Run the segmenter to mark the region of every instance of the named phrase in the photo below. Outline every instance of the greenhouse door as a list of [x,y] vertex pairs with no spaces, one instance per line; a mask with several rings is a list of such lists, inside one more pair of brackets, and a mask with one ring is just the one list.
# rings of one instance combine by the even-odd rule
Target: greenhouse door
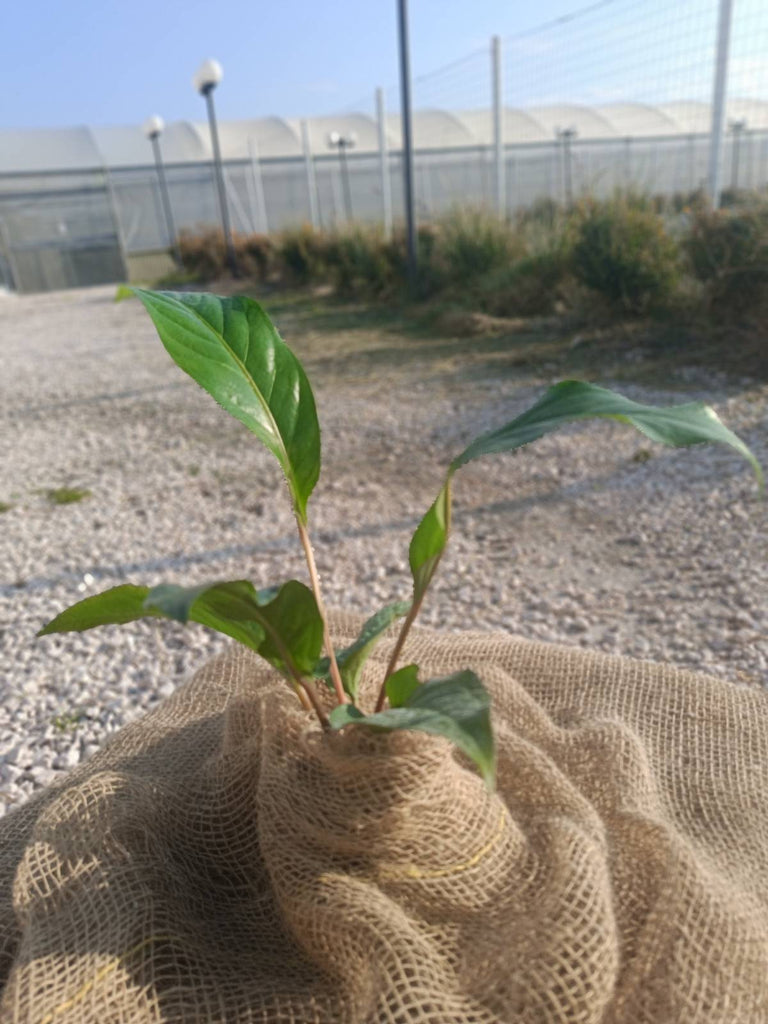
[[126,279],[125,264],[106,189],[102,187],[89,187],[63,191],[16,194],[0,201],[0,246],[8,284],[19,293],[55,290],[118,282]]

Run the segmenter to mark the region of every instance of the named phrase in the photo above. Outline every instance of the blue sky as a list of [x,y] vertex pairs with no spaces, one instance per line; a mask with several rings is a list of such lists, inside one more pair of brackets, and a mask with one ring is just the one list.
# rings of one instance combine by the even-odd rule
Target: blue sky
[[[236,118],[275,113],[290,115],[321,113],[342,107],[379,85],[388,86],[397,82],[396,0],[217,0],[95,0],[8,0],[3,10],[0,52],[5,81],[0,102],[0,127],[136,122],[155,110],[168,119],[202,117],[202,105],[189,80],[202,59],[212,55],[222,63],[226,75],[217,98],[222,117]],[[494,31],[508,32],[542,18],[542,12],[567,10],[572,0],[545,0],[529,8],[504,0],[411,0],[412,54],[415,68],[429,70],[484,43]]]
[[[212,55],[224,65],[225,79],[216,97],[220,116],[233,119],[273,114],[289,116],[327,113],[357,105],[378,85],[394,87],[397,82],[396,0],[282,0],[278,4],[246,0],[130,0],[9,0],[3,10],[0,55],[4,81],[0,102],[0,127],[32,127],[139,122],[155,111],[168,120],[203,117],[202,103],[191,87],[191,77],[201,60]],[[583,6],[589,0],[540,0],[524,3],[507,0],[410,0],[413,73],[428,76],[416,91],[426,105],[476,106],[487,102],[487,60],[485,53],[431,77],[430,72],[475,50],[485,50],[493,33],[506,37],[508,84],[518,102],[600,98],[640,98],[662,87],[691,93],[709,80],[708,46],[718,0],[605,0],[605,9],[550,32],[526,37],[526,30]],[[750,92],[768,85],[768,7],[763,0],[737,0],[742,41],[734,57]],[[390,104],[398,94],[393,87],[388,93]]]

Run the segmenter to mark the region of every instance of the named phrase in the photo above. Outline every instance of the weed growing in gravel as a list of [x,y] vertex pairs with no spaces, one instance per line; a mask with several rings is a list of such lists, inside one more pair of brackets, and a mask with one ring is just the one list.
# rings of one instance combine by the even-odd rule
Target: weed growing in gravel
[[[633,426],[652,441],[681,446],[713,441],[729,445],[749,461],[762,488],[762,470],[746,445],[723,425],[712,408],[697,402],[668,407],[644,406],[601,387],[578,381],[564,381],[552,387],[524,414],[474,440],[448,467],[442,488],[417,527],[408,549],[413,588],[410,598],[382,607],[368,619],[354,643],[338,651],[332,646],[309,533],[308,503],[320,473],[320,433],[313,393],[302,367],[258,303],[243,297],[221,298],[208,294],[156,292],[136,289],[172,359],[261,441],[277,459],[285,475],[311,586],[293,579],[259,591],[249,580],[219,581],[191,587],[165,583],[153,588],[125,584],[88,598],[66,609],[40,631],[40,635],[155,617],[200,623],[234,638],[255,651],[285,677],[306,709],[314,711],[323,729],[413,730],[446,736],[476,763],[487,783],[493,784],[495,759],[488,694],[478,676],[466,669],[442,678],[422,680],[417,664],[398,664],[408,633],[421,607],[445,549],[450,531],[452,480],[458,469],[476,458],[515,450],[577,419],[608,418]],[[403,620],[371,714],[358,707],[358,690],[364,664],[381,636],[398,620]],[[328,715],[317,685],[325,685],[332,691],[334,706]]]
[[66,711],[56,715],[51,720],[51,724],[55,730],[62,733],[66,733],[74,731],[82,720],[87,717],[84,711],[76,710],[71,711]]
[[44,492],[50,503],[57,505],[65,505],[79,502],[91,496],[91,491],[87,489],[60,487],[61,488],[49,489]]
[[632,455],[632,461],[639,464],[643,464],[649,461],[653,457],[653,453],[648,448],[640,448]]
[[0,501],[0,514],[4,513],[11,510],[15,506],[11,503],[6,502]]

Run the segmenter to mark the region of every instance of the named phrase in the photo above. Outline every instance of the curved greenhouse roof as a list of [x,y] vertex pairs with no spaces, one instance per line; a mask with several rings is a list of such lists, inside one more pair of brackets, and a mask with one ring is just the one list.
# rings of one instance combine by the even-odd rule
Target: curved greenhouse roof
[[[680,101],[654,105],[618,102],[593,106],[566,104],[504,110],[504,132],[506,145],[552,141],[558,129],[575,129],[579,141],[689,135],[709,132],[710,106],[702,102]],[[49,172],[108,167],[146,166],[152,163],[151,148],[140,126],[127,126],[57,129],[0,130],[0,174]],[[301,121],[272,117],[219,123],[221,146],[224,160],[246,159],[257,154],[262,159],[299,157],[302,152]],[[489,145],[492,141],[492,118],[489,109],[462,111],[424,110],[414,112],[414,142],[417,149],[466,148]],[[328,155],[328,132],[356,133],[356,153],[373,153],[378,149],[376,120],[366,114],[348,114],[337,117],[327,116],[308,119],[310,146],[315,155]],[[167,163],[207,162],[212,156],[207,123],[182,121],[168,124],[162,136],[162,152]],[[748,130],[768,131],[768,100],[734,99],[728,103],[727,119],[745,120]],[[392,114],[387,117],[387,135],[390,148],[400,148],[400,115]]]

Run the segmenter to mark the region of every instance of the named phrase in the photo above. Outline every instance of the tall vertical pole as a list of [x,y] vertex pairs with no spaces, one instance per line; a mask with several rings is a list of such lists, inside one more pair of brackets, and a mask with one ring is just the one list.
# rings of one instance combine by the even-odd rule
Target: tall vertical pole
[[155,161],[161,198],[161,202],[169,243],[174,259],[179,266],[181,265],[181,258],[178,246],[177,237],[172,211],[163,161],[159,141],[159,133],[153,133],[150,137]]
[[430,163],[428,157],[424,157],[419,168],[422,187],[422,199],[423,207],[429,219],[434,212],[433,193],[432,189]]
[[716,58],[714,79],[708,177],[708,191],[713,209],[719,209],[722,184],[722,156],[725,125],[725,102],[733,0],[720,0]]
[[208,85],[202,90],[206,101],[214,160],[215,171],[222,227],[224,232],[228,266],[233,277],[240,277],[232,236],[225,186],[223,169],[213,97],[213,85]]
[[302,144],[305,166],[309,213],[311,225],[316,231],[319,227],[319,221],[318,200],[315,170],[310,141],[309,126],[307,120],[301,120],[301,128]]
[[417,253],[414,196],[414,188],[411,97],[410,84],[410,68],[407,0],[398,0],[399,49],[400,53],[401,115],[402,120],[404,192],[407,238],[407,263],[409,284],[413,287],[416,281],[417,267]]
[[565,197],[566,208],[571,209],[573,205],[572,166],[571,140],[573,136],[573,131],[567,128],[563,134],[564,150],[564,175]]
[[104,163],[103,171],[106,195],[114,228],[120,259],[122,264],[124,279],[130,281],[130,269],[128,261],[126,244],[119,212],[117,199],[111,175],[108,167]]
[[502,64],[501,53],[501,41],[499,36],[493,36],[491,43],[492,83],[493,137],[495,174],[495,202],[497,211],[500,217],[506,216],[506,192],[503,123]]
[[338,145],[344,201],[345,215],[345,223],[350,224],[353,216],[352,211],[352,203],[348,164],[347,159],[347,148],[348,144],[347,140],[342,137]]
[[384,93],[382,88],[377,88],[375,93],[378,136],[382,201],[382,214],[385,238],[390,239],[392,232],[392,203],[390,173],[386,133]]
[[575,129],[571,128],[556,129],[556,138],[560,145],[560,158],[562,181],[563,198],[566,209],[571,209],[573,205],[572,164],[571,142],[576,133]]
[[731,123],[731,129],[733,137],[732,150],[731,187],[733,191],[737,191],[739,187],[740,152],[742,135],[746,126],[746,122],[742,120],[738,120]]
[[9,287],[19,293],[23,292],[23,284],[18,269],[9,235],[4,221],[0,218],[0,258],[3,254],[4,250],[10,277]]
[[253,204],[255,211],[256,230],[264,234],[268,234],[269,230],[268,216],[265,198],[262,173],[257,140],[251,136],[248,141],[251,174],[249,179],[253,189]]
[[330,175],[332,208],[332,220],[333,228],[336,229],[342,222],[343,198],[340,178],[340,174],[336,172],[335,162],[328,165]]

